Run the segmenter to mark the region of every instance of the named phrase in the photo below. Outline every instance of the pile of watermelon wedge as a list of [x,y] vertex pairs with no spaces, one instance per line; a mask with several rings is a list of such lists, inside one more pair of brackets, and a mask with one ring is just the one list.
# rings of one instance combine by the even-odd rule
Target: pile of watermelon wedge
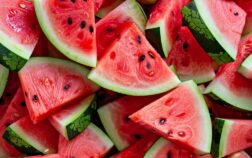
[[0,0],[0,158],[252,158],[252,0]]

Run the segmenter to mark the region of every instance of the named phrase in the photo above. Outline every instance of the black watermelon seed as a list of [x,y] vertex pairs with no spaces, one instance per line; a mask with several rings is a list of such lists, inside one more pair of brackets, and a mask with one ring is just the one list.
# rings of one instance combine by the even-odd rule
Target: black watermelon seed
[[168,151],[167,154],[167,158],[172,158],[172,155],[170,151]]
[[84,21],[82,21],[80,25],[81,29],[84,29],[86,25],[86,22]]
[[11,97],[12,94],[10,92],[6,92],[5,96],[7,97]]
[[89,28],[90,33],[93,33],[94,31],[93,26],[90,25]]
[[137,37],[137,41],[140,45],[141,43],[141,38],[139,34]]
[[154,59],[155,58],[152,52],[150,50],[148,53],[151,58]]
[[23,101],[19,103],[21,104],[20,105],[24,107],[25,105],[26,107],[26,103]]
[[87,2],[87,0],[82,0],[85,2]]
[[106,30],[106,32],[110,33],[114,31],[114,29],[110,27],[109,26]]
[[138,140],[142,139],[141,138],[141,135],[137,134],[135,134],[134,137]]
[[240,14],[238,12],[234,12],[234,15],[237,16]]
[[183,49],[187,49],[188,48],[188,44],[189,43],[185,42],[183,44]]
[[146,65],[147,69],[151,69],[151,65],[148,61]]
[[64,86],[64,90],[67,90],[71,87],[69,86],[71,85],[67,84],[65,85]]
[[2,98],[4,97],[0,98],[0,105],[3,105],[4,103],[4,99]]
[[129,122],[130,120],[130,119],[127,115],[125,118],[125,122]]
[[143,53],[139,58],[140,63],[141,62],[144,61],[145,57],[145,55]]
[[163,125],[166,121],[166,119],[164,118],[160,118],[159,123],[159,124]]
[[67,20],[67,21],[70,26],[73,22],[71,17],[70,16]]
[[75,0],[71,0],[72,3],[75,3]]
[[38,101],[38,96],[37,95],[33,95],[33,101]]

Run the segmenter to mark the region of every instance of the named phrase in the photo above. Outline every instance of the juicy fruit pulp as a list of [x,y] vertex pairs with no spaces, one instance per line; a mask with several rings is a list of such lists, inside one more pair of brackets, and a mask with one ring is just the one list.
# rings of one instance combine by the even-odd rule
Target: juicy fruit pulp
[[129,24],[128,28],[123,32],[119,40],[115,41],[115,43],[108,48],[105,55],[99,62],[96,68],[92,70],[88,77],[88,78],[102,87],[121,93],[130,95],[141,96],[157,94],[164,92],[175,87],[180,82],[178,79],[166,64],[151,46],[147,41],[142,32],[138,28],[135,24]]
[[88,66],[95,67],[96,65],[96,51],[95,28],[94,5],[93,0],[76,0],[72,1],[52,0],[36,0],[34,1],[36,13],[41,27],[43,31],[52,44],[58,49],[66,56],[71,59],[77,62]]
[[70,102],[72,102],[81,97],[84,97],[98,90],[98,87],[86,78],[88,71],[87,69],[75,63],[68,61],[60,59],[45,57],[32,57],[29,61],[22,69],[19,73],[20,78],[22,87],[24,92],[28,110],[31,118],[34,123],[36,123],[44,119],[49,115]]
[[[210,152],[211,146],[212,137],[211,126],[211,121],[207,106],[202,95],[197,86],[193,81],[188,81],[181,84],[175,89],[165,94],[164,96],[148,105],[131,115],[130,118],[137,123],[141,124],[148,128],[152,129],[167,139],[178,143],[182,146],[195,152],[199,154],[205,154]],[[186,95],[186,98],[182,97]]]

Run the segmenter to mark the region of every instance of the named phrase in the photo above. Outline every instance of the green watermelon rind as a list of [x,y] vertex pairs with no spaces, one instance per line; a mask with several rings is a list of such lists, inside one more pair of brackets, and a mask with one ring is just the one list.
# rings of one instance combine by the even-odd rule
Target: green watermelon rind
[[91,121],[91,116],[94,111],[95,111],[96,107],[95,99],[95,95],[91,95],[80,102],[80,106],[76,107],[68,116],[65,116],[65,118],[61,120],[57,120],[59,119],[53,117],[53,114],[49,119],[53,126],[55,123],[60,126],[60,129],[56,128],[59,132],[61,134],[68,140],[72,140],[74,138],[83,131],[85,130]]
[[249,55],[242,63],[239,68],[238,71],[240,73],[245,77],[251,79],[252,75],[252,55]]
[[208,94],[208,95],[217,97],[216,99],[222,100],[223,101],[234,107],[239,109],[248,111],[252,111],[252,100],[251,98],[238,96],[234,94],[232,89],[230,89],[224,85],[225,84],[218,80],[220,79],[216,79],[211,82],[206,89],[205,88],[204,94]]
[[157,155],[159,150],[169,145],[169,144],[173,144],[172,143],[165,139],[161,137],[162,138],[160,138],[155,142],[153,144],[148,150],[145,154],[144,157],[145,158],[153,158]]
[[101,7],[96,14],[96,17],[101,18],[105,17],[108,13],[114,9],[122,3],[125,1],[123,0],[116,0],[114,3],[109,6],[105,7]]
[[114,145],[112,141],[110,139],[102,130],[92,123],[91,122],[87,128],[91,129],[96,135],[96,137],[97,135],[103,144],[104,142],[104,144],[108,150],[109,151]]
[[2,96],[4,91],[7,84],[9,74],[9,70],[7,68],[0,64],[0,99]]
[[117,85],[112,82],[111,81],[104,78],[95,71],[95,68],[93,71],[92,70],[88,76],[88,80],[89,79],[95,83],[106,89],[109,89],[116,92],[128,95],[137,96],[146,96],[150,95],[159,94],[167,91],[176,87],[180,82],[180,81],[176,76],[175,74],[171,77],[169,81],[166,82],[155,86],[155,85],[152,86],[148,88],[140,89],[134,88],[130,88],[126,86],[123,86]]
[[111,102],[101,107],[97,110],[98,114],[103,126],[104,127],[106,132],[110,138],[114,143],[114,144],[119,151],[120,151],[126,148],[129,144],[122,139],[119,132],[116,128],[115,124],[113,123],[111,111],[110,111],[109,107],[117,103],[115,102]]
[[[88,53],[89,55],[84,54],[82,50],[81,52],[80,50],[75,48],[71,48],[66,44],[65,44],[59,39],[55,33],[52,25],[45,10],[46,5],[45,4],[46,1],[44,0],[34,0],[34,5],[37,18],[42,29],[44,33],[50,42],[62,53],[67,57],[72,60],[78,63],[92,67],[95,67],[97,62],[96,52],[95,53],[91,52]],[[93,51],[96,51],[95,48]]]
[[14,126],[12,125],[8,127],[3,135],[3,138],[8,142],[13,145],[16,149],[23,153],[27,154],[28,155],[34,155],[45,154],[39,150],[31,144],[30,143],[31,141],[24,139],[28,137],[21,134],[24,132],[19,132],[21,131],[14,127],[16,126]]
[[194,0],[194,2],[197,8],[198,12],[200,16],[211,33],[215,38],[216,40],[229,55],[234,59],[236,59],[237,49],[231,44],[228,41],[222,34],[222,31],[218,29],[216,25],[215,24],[214,17],[212,17],[206,2],[206,0]]

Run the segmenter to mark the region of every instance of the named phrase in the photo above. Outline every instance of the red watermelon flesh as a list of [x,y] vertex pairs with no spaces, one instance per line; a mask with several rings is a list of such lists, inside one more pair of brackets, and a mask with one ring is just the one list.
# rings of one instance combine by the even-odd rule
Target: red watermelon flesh
[[93,124],[91,123],[83,132],[76,137],[70,141],[68,141],[62,136],[60,136],[58,147],[59,151],[57,152],[62,155],[67,157],[68,158],[76,157],[77,158],[99,158],[105,156],[107,152],[111,149],[113,145],[104,133],[97,127]]
[[63,106],[80,98],[87,96],[96,91],[99,87],[94,84],[86,78],[88,71],[87,69],[75,63],[65,60],[53,58],[45,57],[32,57],[27,63],[19,72],[20,81],[24,92],[28,110],[33,123],[36,123],[44,119],[52,113],[56,111]]
[[3,94],[1,98],[0,99],[0,119],[1,119],[8,107],[14,95],[19,87],[20,83],[20,81],[19,81],[17,73],[11,72],[10,71],[7,84]]
[[196,84],[192,81],[186,81],[188,82],[181,83],[178,87],[167,93],[162,97],[139,110],[131,115],[130,114],[130,118],[135,122],[146,127],[151,129],[155,131],[167,139],[175,142],[195,153],[200,154],[206,154],[210,152],[212,138],[211,121],[208,109],[203,97],[201,93]]
[[122,150],[141,139],[149,135],[150,135],[151,132],[141,126],[140,126],[129,119],[128,116],[140,109],[146,105],[159,98],[161,96],[155,95],[157,96],[141,97],[125,96],[112,102],[105,105],[99,109],[98,108],[98,113],[105,129],[110,137],[113,141],[116,147],[120,150]]
[[38,18],[41,27],[50,42],[66,56],[71,59],[81,64],[93,67],[96,65],[96,50],[95,27],[94,4],[94,0],[70,0],[66,1],[58,0],[40,0],[35,2],[36,14]]
[[68,158],[58,154],[48,154],[50,155],[38,156],[33,156],[23,157],[26,158]]
[[196,39],[193,36],[188,27],[181,27],[177,35],[177,38],[170,53],[169,54],[167,59],[166,60],[167,63],[174,66],[177,74],[181,80],[193,80],[197,83],[200,83],[209,81],[213,79],[215,75],[214,69],[213,66],[213,61],[211,58],[203,49],[198,43]]
[[158,138],[158,136],[153,134],[150,135],[145,137],[128,147],[119,153],[111,157],[114,158],[143,158],[145,153]]
[[33,57],[40,56],[47,56],[48,54],[48,48],[47,44],[48,46],[48,41],[44,34],[41,34],[37,43],[32,54]]
[[[94,0],[95,6],[94,4],[95,12],[96,13],[98,11],[104,2],[105,1],[107,1],[105,0]],[[110,0],[107,0],[108,1]]]
[[[1,3],[0,10],[0,28],[1,32],[3,32],[15,43],[23,44],[21,45],[28,51],[29,49],[29,51],[26,57],[28,59],[32,52],[39,38],[40,32],[41,32],[37,21],[34,9],[33,2],[34,1],[20,0],[11,0],[13,1],[5,0],[1,0],[0,3]],[[8,48],[10,49],[14,49],[15,51],[15,48]]]
[[[9,105],[7,110],[3,117],[0,121],[0,135],[2,136],[7,126],[8,126],[16,121],[21,118],[28,114],[28,112],[25,106],[25,101],[23,93],[21,89],[22,88],[19,88],[16,93],[14,97]],[[18,156],[22,155],[1,137],[0,140],[0,150],[4,150],[2,152],[11,157]],[[1,154],[0,152],[0,156],[1,158]]]
[[238,152],[226,157],[227,158],[252,158],[244,151],[240,151],[242,152]]
[[57,47],[56,49],[48,40],[47,46],[48,52],[48,56],[55,58],[66,59],[67,61],[68,58],[58,50],[57,51]]
[[236,3],[245,11],[246,11],[247,15],[246,19],[246,23],[243,31],[244,34],[248,33],[252,31],[252,1],[248,0],[235,0]]

